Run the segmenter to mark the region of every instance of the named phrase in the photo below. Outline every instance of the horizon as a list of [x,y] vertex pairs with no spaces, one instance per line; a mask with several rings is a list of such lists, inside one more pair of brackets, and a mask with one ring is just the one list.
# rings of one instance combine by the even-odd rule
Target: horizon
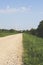
[[41,20],[43,20],[43,0],[39,0],[41,1],[37,0],[36,1],[34,0],[24,0],[26,1],[22,0],[0,0],[0,29],[9,29],[22,30],[30,30],[31,28],[35,28],[35,30],[38,26]]

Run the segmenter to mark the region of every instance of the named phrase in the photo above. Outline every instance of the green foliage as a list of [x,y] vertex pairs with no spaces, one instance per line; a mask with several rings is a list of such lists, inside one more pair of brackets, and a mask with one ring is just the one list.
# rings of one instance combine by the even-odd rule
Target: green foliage
[[23,60],[24,65],[43,65],[43,39],[37,37],[29,34],[25,34],[24,32],[23,37],[23,45],[24,49]]
[[38,26],[37,30],[38,34],[38,36],[43,37],[43,19]]
[[16,33],[4,32],[0,32],[0,37],[2,37],[6,36],[15,34]]
[[36,29],[31,29],[29,32],[33,35],[37,35],[37,33]]
[[12,29],[9,30],[5,29],[0,29],[0,37],[2,37],[15,34],[18,33],[20,32]]

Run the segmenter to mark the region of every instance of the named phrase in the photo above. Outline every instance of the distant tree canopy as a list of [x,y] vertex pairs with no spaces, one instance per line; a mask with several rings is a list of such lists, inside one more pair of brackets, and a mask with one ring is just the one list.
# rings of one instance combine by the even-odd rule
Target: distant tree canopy
[[38,36],[43,37],[43,20],[39,22],[41,23],[39,24],[37,29],[38,35]]
[[43,20],[41,20],[39,24],[37,29],[33,29],[33,27],[29,32],[33,35],[37,35],[35,36],[43,37]]
[[36,29],[31,28],[33,29],[30,30],[30,32],[32,35],[36,35]]
[[33,29],[33,28],[30,30],[21,30],[17,31],[19,30],[9,29],[11,30],[4,29],[0,29],[0,33],[5,32],[16,33],[25,33],[23,32],[28,33],[29,33],[33,35],[40,36],[38,37],[43,37],[43,20],[41,20],[39,24],[37,29]]
[[14,32],[15,30],[14,29],[10,29],[9,32]]
[[4,32],[9,33],[19,33],[22,32],[17,30],[11,29],[7,30],[9,29],[0,29],[0,33]]

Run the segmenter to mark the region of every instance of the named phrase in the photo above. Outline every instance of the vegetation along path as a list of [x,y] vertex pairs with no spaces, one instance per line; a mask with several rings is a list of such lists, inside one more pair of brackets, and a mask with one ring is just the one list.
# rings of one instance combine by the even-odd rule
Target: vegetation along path
[[16,35],[5,36],[7,37],[0,38],[0,65],[22,65],[22,54],[23,50],[22,41],[22,34],[14,34]]

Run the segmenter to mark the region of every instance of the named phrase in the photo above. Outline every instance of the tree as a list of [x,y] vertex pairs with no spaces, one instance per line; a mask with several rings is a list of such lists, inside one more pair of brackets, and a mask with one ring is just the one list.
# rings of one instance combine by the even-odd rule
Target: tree
[[33,29],[30,30],[30,32],[32,35],[36,35],[36,29],[31,28]]
[[41,23],[39,24],[37,29],[38,35],[38,36],[43,37],[43,20],[39,22]]
[[14,29],[11,29],[9,30],[11,33],[15,31]]

